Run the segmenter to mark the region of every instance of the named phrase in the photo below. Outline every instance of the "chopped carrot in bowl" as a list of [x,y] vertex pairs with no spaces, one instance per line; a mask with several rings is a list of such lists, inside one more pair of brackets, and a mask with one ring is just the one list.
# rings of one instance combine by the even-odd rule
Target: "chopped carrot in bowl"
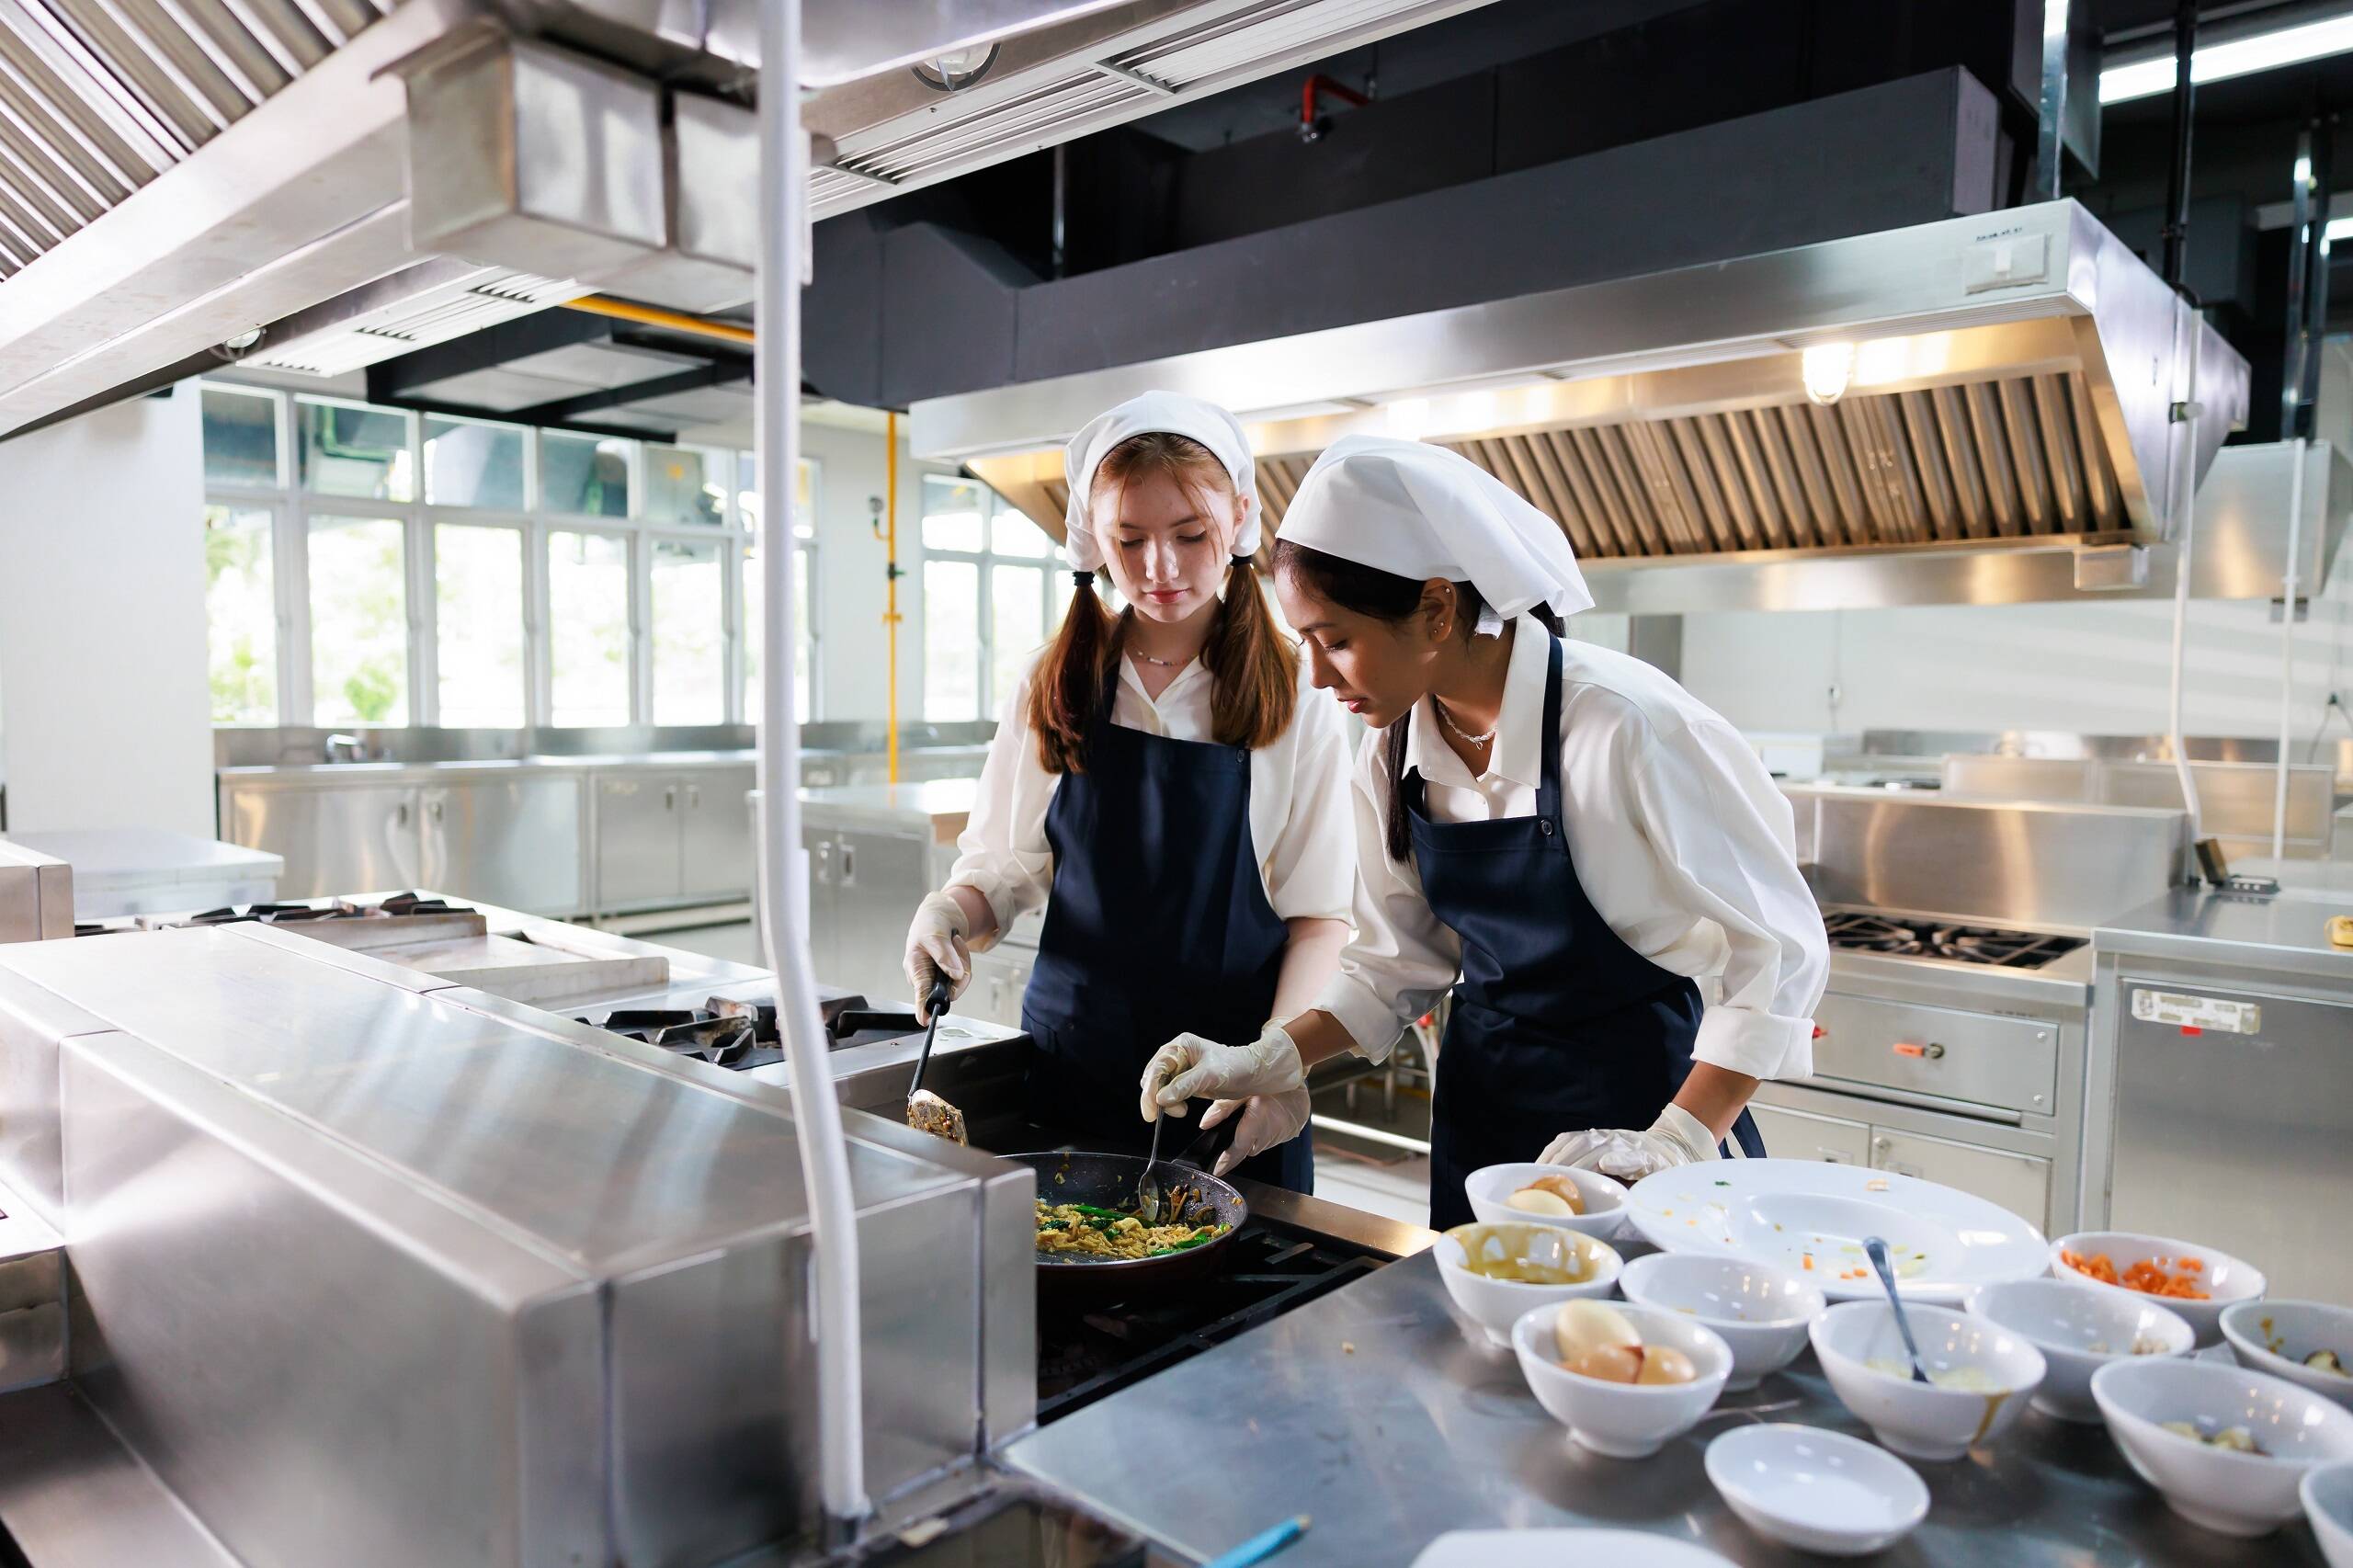
[[[2210,1292],[2198,1288],[2195,1278],[2205,1270],[2204,1261],[2195,1258],[2171,1259],[2157,1257],[2134,1262],[2120,1274],[2108,1254],[2096,1254],[2087,1258],[2073,1251],[2062,1251],[2061,1259],[2067,1267],[2095,1280],[2157,1297],[2194,1301],[2211,1300]],[[2178,1274],[2167,1269],[2168,1263],[2179,1270]]]

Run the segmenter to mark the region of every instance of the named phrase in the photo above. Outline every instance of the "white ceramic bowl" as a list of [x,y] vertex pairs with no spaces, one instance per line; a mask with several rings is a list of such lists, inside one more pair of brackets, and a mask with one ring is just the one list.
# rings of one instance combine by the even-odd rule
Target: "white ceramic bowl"
[[[2222,1361],[2143,1358],[2109,1365],[2094,1375],[2092,1389],[2112,1437],[2132,1468],[2163,1494],[2169,1506],[2193,1522],[2224,1534],[2247,1537],[2266,1534],[2300,1512],[2298,1486],[2308,1471],[2353,1457],[2353,1414],[2296,1385]],[[2247,1427],[2262,1453],[2252,1455],[2221,1449],[2162,1430],[2161,1422],[2188,1420],[2203,1431],[2236,1426]]]
[[[1987,1392],[1911,1381],[1906,1356],[1892,1308],[1882,1301],[1835,1304],[1811,1325],[1810,1339],[1833,1391],[1888,1449],[1922,1460],[1949,1460],[2003,1436],[2018,1420],[2047,1369],[2041,1353],[2012,1330],[1947,1309],[1906,1302],[1906,1312],[1929,1376],[1972,1368],[1984,1375],[1995,1392]],[[1904,1366],[1898,1373],[1872,1369],[1871,1361]]]
[[[1490,1165],[1472,1172],[1465,1180],[1465,1191],[1476,1219],[1488,1223],[1534,1222],[1552,1225],[1608,1240],[1617,1236],[1622,1228],[1627,1188],[1611,1178],[1594,1172],[1566,1166],[1531,1163]],[[1584,1214],[1559,1217],[1533,1214],[1509,1207],[1508,1197],[1541,1176],[1564,1176],[1574,1184],[1586,1206]]]
[[2290,1381],[2353,1411],[2353,1377],[2337,1376],[2303,1366],[2302,1358],[2318,1349],[2334,1349],[2347,1367],[2353,1367],[2353,1309],[2321,1302],[2258,1300],[2235,1303],[2220,1313],[2220,1329],[2240,1366]]
[[2328,1568],[2353,1568],[2353,1462],[2338,1462],[2313,1468],[2304,1474],[2299,1485],[2300,1501],[2319,1543]]
[[[2200,1347],[2221,1343],[2219,1321],[2222,1310],[2238,1301],[2262,1297],[2268,1285],[2263,1273],[2251,1265],[2213,1249],[2177,1239],[2136,1233],[2099,1232],[2065,1235],[2051,1244],[2049,1271],[2057,1278],[2080,1281],[2089,1287],[2137,1301],[2155,1301],[2188,1322]],[[2092,1278],[2062,1261],[2063,1251],[2086,1257],[2106,1254],[2120,1275],[2135,1263],[2154,1258],[2196,1258],[2205,1265],[2199,1276],[2211,1299],[2203,1301],[2154,1296]]]
[[1677,1313],[1634,1305],[1619,1308],[1648,1344],[1680,1349],[1694,1364],[1699,1376],[1685,1384],[1630,1385],[1606,1381],[1567,1370],[1555,1360],[1554,1324],[1560,1309],[1548,1304],[1527,1312],[1512,1326],[1511,1344],[1525,1377],[1542,1407],[1569,1428],[1573,1440],[1591,1450],[1612,1458],[1645,1458],[1690,1427],[1708,1411],[1722,1390],[1733,1365],[1732,1352],[1719,1335]]
[[1733,1351],[1733,1368],[1726,1390],[1743,1392],[1788,1364],[1805,1346],[1808,1324],[1826,1308],[1823,1292],[1791,1274],[1768,1265],[1703,1255],[1656,1253],[1626,1264],[1619,1286],[1629,1301],[1677,1312],[1716,1332]]
[[1885,1550],[1918,1525],[1929,1510],[1928,1488],[1910,1467],[1882,1449],[1850,1437],[1798,1425],[1776,1424],[1736,1427],[1713,1439],[1705,1453],[1707,1477],[1736,1515],[1761,1534],[1801,1550],[1834,1556],[1859,1556]]
[[2102,1418],[2089,1389],[2092,1374],[2113,1360],[2133,1358],[2131,1346],[2147,1340],[2162,1346],[2149,1355],[2181,1356],[2191,1351],[2195,1335],[2187,1322],[2153,1298],[2125,1299],[2134,1293],[2094,1289],[2090,1281],[2044,1278],[1984,1287],[1972,1294],[1967,1311],[2024,1337],[2044,1355],[2048,1372],[2029,1402],[2035,1408],[2062,1420],[2097,1424]]
[[[1488,1345],[1508,1346],[1513,1324],[1530,1309],[1578,1298],[1604,1298],[1613,1292],[1623,1265],[1615,1249],[1591,1236],[1531,1222],[1497,1227],[1462,1226],[1442,1234],[1433,1249],[1445,1287],[1457,1306],[1473,1321]],[[1579,1262],[1585,1278],[1572,1284],[1539,1284],[1491,1278],[1471,1272],[1460,1233],[1475,1229],[1498,1229],[1514,1237],[1529,1257],[1565,1267],[1572,1257]]]

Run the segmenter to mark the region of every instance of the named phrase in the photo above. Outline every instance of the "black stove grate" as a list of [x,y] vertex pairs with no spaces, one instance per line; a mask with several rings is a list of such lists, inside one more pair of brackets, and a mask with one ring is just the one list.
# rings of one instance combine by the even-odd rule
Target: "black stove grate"
[[1831,946],[1838,949],[1942,959],[1959,962],[2025,970],[2038,969],[2086,945],[2082,937],[1915,919],[1850,910],[1825,915],[1825,927]]
[[1332,1291],[1382,1267],[1387,1260],[1325,1237],[1296,1233],[1254,1219],[1222,1245],[1229,1260],[1221,1271],[1171,1294],[1086,1311],[1057,1310],[1041,1301],[1039,1321],[1038,1421],[1042,1426]]

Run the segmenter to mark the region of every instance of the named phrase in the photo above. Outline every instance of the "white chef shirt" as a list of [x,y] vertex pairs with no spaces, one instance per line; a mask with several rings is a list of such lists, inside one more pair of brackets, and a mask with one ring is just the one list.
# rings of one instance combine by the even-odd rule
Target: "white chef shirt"
[[[1329,698],[1311,687],[1304,658],[1292,724],[1270,744],[1251,752],[1249,817],[1252,841],[1269,905],[1279,918],[1348,919],[1357,865],[1348,807],[1348,754],[1343,717]],[[1063,776],[1044,768],[1028,715],[1035,659],[1011,692],[992,742],[948,886],[970,886],[988,901],[1003,934],[1018,916],[1044,903],[1051,888],[1053,858],[1046,836],[1046,814]],[[1122,654],[1111,721],[1116,724],[1177,740],[1212,741],[1212,677],[1198,658],[1182,669],[1155,700],[1145,693],[1131,659]]]
[[[1827,981],[1828,949],[1822,915],[1795,860],[1792,809],[1736,730],[1651,665],[1590,644],[1563,640],[1559,765],[1563,828],[1582,888],[1609,928],[1634,951],[1674,974],[1721,979],[1721,1000],[1704,1010],[1693,1058],[1761,1079],[1810,1074],[1813,1014]],[[1317,1006],[1336,1016],[1365,1057],[1384,1059],[1404,1024],[1427,1011],[1461,973],[1461,939],[1428,907],[1414,864],[1392,861],[1386,851],[1387,769],[1381,733],[1365,735],[1352,781],[1360,883],[1355,905],[1356,937]],[[1412,711],[1405,767],[1421,771],[1428,815],[1448,824],[1535,813],[1550,634],[1538,620],[1518,617],[1490,767],[1475,779],[1444,740],[1427,699]]]

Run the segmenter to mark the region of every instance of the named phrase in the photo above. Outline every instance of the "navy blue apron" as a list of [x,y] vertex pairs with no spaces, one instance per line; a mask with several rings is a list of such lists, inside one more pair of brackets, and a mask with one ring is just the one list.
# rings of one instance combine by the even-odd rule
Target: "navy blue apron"
[[[1449,824],[1428,818],[1419,769],[1408,770],[1400,791],[1422,888],[1431,911],[1461,937],[1462,971],[1439,1057],[1433,1100],[1432,1226],[1440,1230],[1473,1219],[1462,1185],[1469,1174],[1488,1165],[1532,1160],[1561,1132],[1593,1128],[1647,1129],[1674,1096],[1689,1069],[1703,1004],[1695,982],[1653,964],[1617,936],[1595,908],[1577,877],[1562,824],[1559,739],[1563,684],[1561,647],[1551,640],[1540,750],[1541,770],[1535,815]],[[1733,1134],[1751,1157],[1764,1153],[1753,1119],[1744,1110]]]
[[[1047,915],[1023,1006],[1023,1027],[1038,1044],[1029,1083],[1031,1119],[1097,1149],[1143,1153],[1151,1132],[1139,1112],[1140,1079],[1157,1048],[1187,1031],[1233,1046],[1255,1041],[1270,1015],[1289,932],[1267,901],[1250,829],[1251,752],[1245,747],[1172,739],[1112,722],[1120,668],[1114,664],[1088,735],[1086,770],[1061,778],[1044,824],[1054,860]],[[1304,1193],[1313,1191],[1312,1143],[1306,1131],[1246,1161],[1233,1174]],[[1163,1137],[1163,1156],[1180,1152],[1195,1134],[1199,1115],[1173,1125]]]

